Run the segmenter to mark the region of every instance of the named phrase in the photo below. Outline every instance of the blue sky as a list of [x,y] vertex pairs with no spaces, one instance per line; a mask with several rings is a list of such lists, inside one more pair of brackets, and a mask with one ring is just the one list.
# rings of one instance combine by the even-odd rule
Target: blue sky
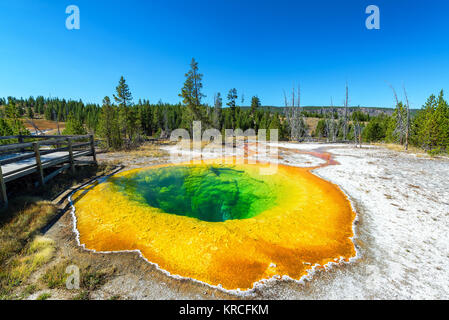
[[[205,101],[211,103],[215,92],[221,92],[224,96],[233,86],[246,96],[247,105],[251,96],[258,95],[264,105],[283,105],[283,90],[289,91],[293,85],[301,84],[303,105],[329,105],[332,96],[335,105],[341,105],[344,98],[345,82],[349,84],[351,105],[391,107],[394,100],[387,82],[395,86],[399,92],[405,84],[412,107],[420,107],[429,95],[442,89],[449,90],[449,2],[444,0],[411,1],[403,0],[290,1],[238,0],[169,0],[153,1],[131,0],[126,1],[44,0],[0,0],[0,96],[26,97],[39,95],[69,98],[98,103],[107,95],[111,96],[121,75],[125,76],[135,99],[146,98],[153,102],[176,102],[192,57],[196,58],[204,78]],[[365,26],[365,8],[371,4],[378,5],[381,13],[381,30],[367,30]],[[81,29],[69,31],[65,26],[65,7],[76,4],[81,10]]]

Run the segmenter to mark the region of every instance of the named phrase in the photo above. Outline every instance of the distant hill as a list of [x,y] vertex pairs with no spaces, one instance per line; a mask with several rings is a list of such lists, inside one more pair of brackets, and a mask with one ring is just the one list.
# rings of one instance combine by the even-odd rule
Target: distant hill
[[[371,117],[377,116],[381,114],[385,114],[391,116],[395,110],[392,108],[368,107],[357,107],[351,106],[353,107],[348,107],[349,113],[350,114],[356,110],[360,110]],[[345,108],[341,106],[332,107],[328,106],[323,107],[311,106],[305,106],[300,108],[304,111],[320,115],[323,115],[329,112],[333,109],[340,115],[344,115]],[[261,107],[261,109],[266,110],[271,112],[284,113],[286,108],[287,107],[265,106]],[[411,109],[411,114],[414,115],[418,110],[416,109]],[[251,108],[246,106],[240,108],[246,110]]]

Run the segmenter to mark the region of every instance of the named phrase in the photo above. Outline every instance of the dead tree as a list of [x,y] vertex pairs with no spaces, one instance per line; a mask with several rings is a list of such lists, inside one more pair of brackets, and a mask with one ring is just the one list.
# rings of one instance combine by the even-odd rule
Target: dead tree
[[325,126],[325,130],[326,138],[327,142],[330,142],[331,130],[331,125],[329,119],[329,112],[325,112],[324,116]]
[[54,109],[52,109],[52,114],[53,118],[56,122],[57,126],[58,135],[61,135],[60,130],[59,122],[59,118]]
[[36,135],[40,135],[44,134],[44,132],[38,128],[34,121],[30,119],[27,119],[27,121],[34,129],[36,133]]
[[[399,100],[396,91],[392,85],[389,85],[393,92],[396,103],[396,126],[394,131],[394,135],[396,136],[398,140],[401,145],[405,145],[406,151],[408,148],[409,124],[409,114],[408,99],[406,95],[407,104],[405,107],[407,109],[405,110],[403,104]],[[404,92],[406,93],[404,87]]]
[[362,148],[362,129],[360,116],[360,112],[354,112],[352,115],[353,124],[354,128],[354,139],[355,147],[360,146],[358,147]]
[[343,130],[343,140],[345,141],[347,140],[348,118],[348,112],[349,96],[349,92],[348,85],[346,82],[346,90],[344,106],[344,111]]
[[213,119],[212,124],[213,128],[220,130],[221,128],[220,123],[222,108],[222,100],[221,95],[222,94],[218,93],[214,95],[214,102]]
[[298,141],[302,140],[306,135],[306,123],[303,117],[301,107],[301,98],[300,94],[301,94],[300,88],[298,85],[297,96],[296,94],[294,86],[292,90],[291,101],[291,105],[289,105],[288,99],[284,89],[284,101],[286,109],[285,116],[286,114],[286,119],[290,127],[291,131],[291,140]]
[[335,143],[336,141],[337,130],[338,128],[337,124],[334,120],[335,109],[334,109],[332,97],[331,99],[330,112],[326,112],[325,117],[325,127],[327,138],[327,142],[331,142]]
[[324,129],[326,137],[326,142],[329,142],[329,138],[330,132],[328,126],[327,117],[328,119],[328,112],[325,111],[323,106],[321,109],[321,115],[323,115],[325,125]]
[[404,85],[403,88],[405,97],[406,105],[406,124],[405,143],[405,149],[407,152],[409,144],[410,125],[410,109],[408,97],[405,87]]
[[171,133],[169,127],[168,108],[170,107],[166,106],[162,106],[163,118],[163,129],[160,136],[161,139],[167,139],[169,138]]

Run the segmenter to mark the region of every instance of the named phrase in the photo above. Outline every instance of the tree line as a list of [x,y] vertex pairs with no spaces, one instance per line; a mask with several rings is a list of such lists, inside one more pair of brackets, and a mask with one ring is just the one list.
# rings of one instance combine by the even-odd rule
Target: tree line
[[[409,144],[424,149],[430,153],[447,153],[449,149],[449,108],[442,91],[438,96],[432,95],[418,112],[411,114],[405,89],[405,102],[399,101],[395,92],[396,106],[392,115],[383,114],[376,116],[372,116],[348,105],[348,86],[346,90],[344,112],[338,112],[333,106],[319,111],[312,112],[304,110],[301,106],[300,88],[293,89],[290,98],[285,94],[285,109],[279,112],[264,108],[258,96],[252,96],[250,108],[238,106],[244,103],[243,95],[239,96],[237,89],[231,88],[224,97],[218,92],[214,95],[213,106],[202,102],[204,98],[202,78],[197,62],[192,58],[189,71],[185,74],[185,82],[179,93],[182,103],[170,104],[160,101],[154,104],[147,100],[140,100],[135,104],[130,88],[122,76],[111,97],[105,96],[101,105],[93,104],[85,104],[81,101],[39,97],[26,99],[0,98],[0,132],[3,136],[29,133],[23,124],[23,118],[33,119],[40,118],[65,123],[63,134],[75,135],[91,133],[102,139],[106,148],[117,149],[137,145],[147,137],[168,138],[173,130],[180,128],[192,131],[193,121],[201,121],[203,129],[215,128],[221,131],[224,136],[224,129],[254,129],[256,134],[261,129],[279,129],[279,139],[284,140],[302,141],[313,138],[323,139],[329,142],[346,141],[354,141],[357,145],[363,142],[389,142],[403,144],[407,149]],[[307,117],[314,117],[319,119],[315,130],[309,134]]]
[[[431,95],[421,109],[416,112],[414,116],[411,116],[407,106],[408,102],[397,101],[396,106],[392,115],[382,114],[366,119],[366,115],[358,111],[352,113],[348,127],[348,131],[347,140],[354,140],[357,136],[357,124],[360,128],[362,140],[366,142],[377,142],[396,143],[402,145],[406,148],[410,145],[423,149],[431,154],[449,153],[449,104],[444,98],[444,93],[442,90],[438,96]],[[334,120],[327,118],[319,121],[316,129],[313,134],[316,137],[332,140],[332,133],[329,130],[329,121],[335,122],[336,131],[333,135],[339,140],[343,140],[343,128],[342,119]]]

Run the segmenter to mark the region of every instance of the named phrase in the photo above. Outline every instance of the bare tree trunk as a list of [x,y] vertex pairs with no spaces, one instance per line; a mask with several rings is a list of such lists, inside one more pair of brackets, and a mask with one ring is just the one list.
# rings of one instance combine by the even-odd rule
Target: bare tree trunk
[[328,113],[326,113],[325,116],[325,126],[326,140],[329,144],[330,141],[330,122],[328,118]]
[[[331,96],[331,118],[332,138],[332,142],[334,142],[335,143],[337,138],[338,124],[339,123],[336,123],[334,118],[335,110],[333,103],[333,100]],[[338,119],[338,114],[337,117]]]
[[299,141],[305,134],[305,122],[302,116],[300,101],[301,101],[300,94],[300,88],[298,85],[297,99],[295,89],[293,86],[291,97],[291,105],[289,104],[287,96],[284,89],[284,103],[286,108],[285,113],[287,121],[290,126],[291,132],[291,140]]
[[404,93],[406,101],[406,124],[405,143],[405,150],[408,151],[409,142],[410,124],[410,113],[409,102],[406,90],[404,85]]
[[408,150],[409,128],[409,111],[408,100],[406,92],[404,87],[404,92],[406,96],[406,100],[407,100],[405,108],[406,108],[406,115],[404,120],[403,110],[400,108],[400,104],[396,91],[392,85],[389,85],[393,92],[395,98],[397,111],[396,120],[396,125],[395,132],[398,136],[399,142],[401,145],[405,145],[405,150]]
[[362,130],[361,125],[359,120],[355,120],[354,123],[354,133],[355,147],[359,146],[359,148],[362,148]]
[[53,118],[55,119],[57,126],[58,135],[61,135],[60,130],[58,115],[57,115],[55,110],[53,108]]
[[348,85],[346,82],[346,88],[345,105],[344,121],[343,126],[343,140],[346,141],[347,139],[347,131],[348,113],[349,96],[349,92]]
[[362,147],[362,129],[360,125],[359,130],[359,146],[361,150]]
[[299,138],[305,136],[306,134],[306,123],[302,115],[301,102],[301,89],[299,84],[297,94],[298,94],[297,101],[296,120],[298,128],[298,136]]
[[42,132],[37,126],[33,120],[27,119],[27,122],[32,125],[35,131],[36,135],[43,134],[43,130]]

